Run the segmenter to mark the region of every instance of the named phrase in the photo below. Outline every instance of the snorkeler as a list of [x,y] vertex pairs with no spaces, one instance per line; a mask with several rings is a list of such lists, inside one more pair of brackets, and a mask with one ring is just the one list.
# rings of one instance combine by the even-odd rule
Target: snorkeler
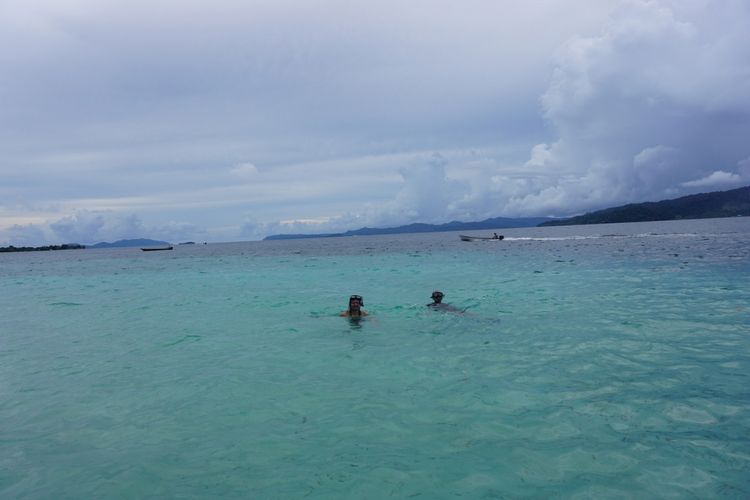
[[447,312],[458,313],[464,313],[465,311],[457,308],[449,304],[442,303],[444,293],[436,289],[431,296],[433,302],[426,306],[435,310],[439,310]]
[[352,295],[349,300],[348,309],[340,314],[340,316],[345,317],[353,317],[355,318],[367,316],[369,314],[364,310],[360,307],[364,305],[363,298],[359,295]]
[[429,307],[437,307],[438,305],[442,305],[442,300],[444,296],[444,293],[438,290],[437,290],[432,293],[431,297],[433,301],[434,302],[426,305]]

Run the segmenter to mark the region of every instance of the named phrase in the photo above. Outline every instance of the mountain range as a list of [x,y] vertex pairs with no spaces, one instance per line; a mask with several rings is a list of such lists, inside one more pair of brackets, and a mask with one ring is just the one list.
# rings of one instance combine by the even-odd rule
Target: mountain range
[[440,232],[508,228],[533,227],[552,219],[547,217],[513,218],[496,217],[474,222],[466,222],[454,221],[442,224],[435,224],[415,223],[407,225],[387,228],[373,228],[365,227],[340,233],[312,234],[283,234],[267,236],[264,240],[278,240],[311,238],[357,236],[414,233]]
[[750,186],[730,190],[696,194],[669,200],[628,204],[587,213],[583,215],[562,219],[546,217],[514,218],[497,217],[475,222],[464,222],[454,221],[442,224],[429,224],[419,223],[387,228],[373,228],[365,227],[340,233],[310,234],[282,234],[267,236],[264,240],[277,240],[332,237],[456,231],[529,227],[651,221],[746,216],[750,216]]
[[[401,226],[385,228],[372,228],[366,227],[339,233],[311,234],[280,234],[267,236],[264,240],[277,240],[376,235],[500,229],[545,226],[576,225],[709,218],[744,216],[750,216],[750,186],[730,190],[696,194],[673,199],[654,202],[633,203],[591,212],[578,216],[562,219],[543,217],[514,218],[498,217],[472,222],[453,221],[442,224],[415,223]],[[165,241],[141,238],[96,243],[87,248],[144,247],[170,245]],[[81,245],[71,244],[57,247],[22,248],[8,247],[2,251],[52,250],[74,248],[86,248]]]
[[750,216],[750,186],[725,191],[721,191],[691,195],[669,200],[628,204],[587,213],[583,215],[565,219],[552,220],[541,223],[540,226],[551,226],[614,223],[710,218],[744,216]]
[[169,243],[164,241],[149,239],[126,239],[113,242],[101,242],[90,246],[87,248],[106,248],[129,247],[143,247],[169,245]]

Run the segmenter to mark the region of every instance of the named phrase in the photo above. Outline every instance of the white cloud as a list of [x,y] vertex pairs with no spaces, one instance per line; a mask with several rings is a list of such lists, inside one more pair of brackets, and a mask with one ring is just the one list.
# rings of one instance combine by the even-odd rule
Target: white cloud
[[0,230],[0,245],[5,246],[13,245],[17,247],[28,246],[42,246],[48,244],[51,240],[41,227],[33,224],[27,224],[23,225],[15,224],[7,228]]
[[240,237],[244,239],[262,239],[268,235],[283,234],[316,234],[344,232],[351,228],[352,219],[341,217],[322,217],[314,219],[298,219],[270,222],[259,222],[251,220],[244,222],[240,228]]
[[513,198],[506,206],[526,213],[541,212],[555,213],[579,211],[621,203],[688,194],[698,187],[734,185],[743,179],[737,161],[750,153],[750,42],[750,12],[745,2],[709,0],[689,3],[681,2],[629,0],[623,2],[599,36],[574,38],[561,48],[550,85],[542,98],[544,114],[558,134],[558,140],[550,145],[541,144],[533,148],[527,168],[544,175],[529,185],[527,193]]
[[450,218],[454,211],[454,203],[462,198],[468,191],[469,186],[462,182],[448,177],[446,173],[447,160],[437,152],[426,160],[416,161],[412,164],[401,169],[400,173],[403,179],[403,184],[393,201],[387,204],[383,211],[391,221],[416,222],[423,222],[432,223],[445,221],[446,218]]
[[39,246],[50,243],[72,243],[91,244],[103,241],[111,242],[122,239],[143,238],[150,238],[176,242],[187,240],[203,240],[210,232],[191,223],[170,221],[157,225],[145,225],[137,214],[108,211],[98,212],[82,210],[49,223],[15,224],[8,228],[0,229],[0,244],[20,246]]
[[546,167],[555,160],[555,155],[552,149],[552,147],[547,144],[538,144],[531,149],[531,157],[525,166],[533,168],[535,167],[540,168]]
[[142,222],[135,214],[103,213],[98,213],[86,211],[79,211],[73,215],[65,217],[48,225],[56,235],[64,241],[82,243],[90,243],[112,239],[140,238],[144,229]]
[[241,163],[236,165],[230,169],[230,174],[233,176],[243,180],[249,180],[255,178],[258,174],[258,169],[254,164],[250,163]]
[[691,181],[685,182],[682,185],[686,187],[705,188],[703,187],[724,187],[741,184],[743,181],[742,177],[736,174],[719,170],[712,173],[710,175],[703,178]]

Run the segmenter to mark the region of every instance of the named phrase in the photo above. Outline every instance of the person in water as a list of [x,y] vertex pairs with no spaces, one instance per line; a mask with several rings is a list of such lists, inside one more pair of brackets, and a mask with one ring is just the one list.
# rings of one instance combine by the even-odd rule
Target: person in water
[[366,316],[369,314],[364,310],[360,308],[364,305],[363,298],[359,295],[352,295],[349,300],[349,304],[348,309],[339,315],[343,317],[357,318]]
[[429,307],[435,307],[442,306],[442,300],[444,296],[444,293],[438,290],[437,290],[432,293],[431,297],[433,301],[434,302],[426,305]]
[[462,313],[465,312],[449,304],[446,304],[442,302],[444,295],[444,293],[436,289],[431,296],[433,302],[427,305],[427,307],[437,310],[456,313]]

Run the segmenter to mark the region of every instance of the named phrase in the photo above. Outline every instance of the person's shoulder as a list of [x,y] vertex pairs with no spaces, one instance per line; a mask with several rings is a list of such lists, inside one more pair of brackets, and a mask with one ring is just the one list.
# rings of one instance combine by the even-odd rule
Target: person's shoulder
[[367,316],[370,314],[363,310],[360,310],[360,314],[359,316],[355,316],[346,311],[340,313],[339,316],[344,317],[351,317],[355,318],[358,317]]

